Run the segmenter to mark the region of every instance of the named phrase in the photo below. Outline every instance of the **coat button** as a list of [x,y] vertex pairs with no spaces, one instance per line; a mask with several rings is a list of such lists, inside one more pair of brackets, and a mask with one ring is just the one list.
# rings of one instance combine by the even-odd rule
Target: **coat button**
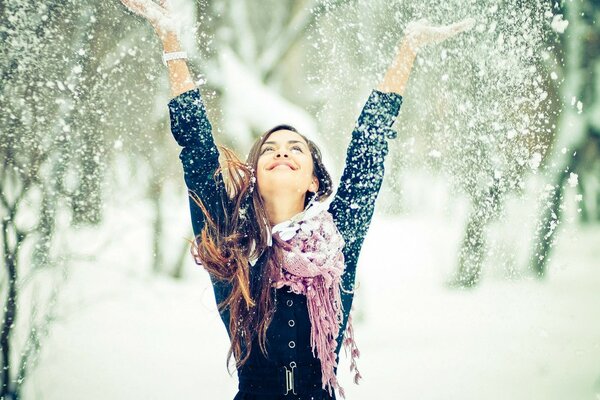
[[289,320],[288,323],[289,326],[292,327],[295,325],[295,321],[293,320]]
[[287,306],[291,307],[293,305],[293,301],[290,299],[291,300],[287,300],[286,305],[287,303]]
[[295,348],[295,343],[294,341],[290,341],[288,345],[290,349],[291,348]]

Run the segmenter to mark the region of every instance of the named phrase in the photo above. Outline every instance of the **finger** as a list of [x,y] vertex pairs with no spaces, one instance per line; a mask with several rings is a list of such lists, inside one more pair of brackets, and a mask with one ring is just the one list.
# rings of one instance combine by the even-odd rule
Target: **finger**
[[432,33],[435,32],[434,35],[438,41],[447,39],[460,33],[470,29],[475,25],[475,20],[472,18],[469,18],[453,24],[442,27],[432,29]]
[[128,9],[136,14],[144,16],[145,12],[146,12],[146,8],[142,2],[138,0],[121,0],[122,4],[126,6]]
[[426,27],[430,27],[431,25],[428,19],[424,18],[422,18],[418,20],[411,21],[407,24],[406,29],[411,30],[418,30]]
[[430,38],[435,41],[440,41],[452,36],[458,32],[456,26],[452,25],[448,25],[446,26],[430,27],[427,29],[427,33]]
[[164,14],[164,10],[159,6],[151,0],[121,0],[122,3],[133,12],[147,19],[151,22],[155,22],[161,18]]
[[172,2],[169,0],[160,0],[159,3],[160,6],[166,10],[171,11],[172,9]]
[[471,29],[475,26],[476,20],[473,18],[468,18],[454,24],[453,25],[457,31],[461,32],[466,31]]

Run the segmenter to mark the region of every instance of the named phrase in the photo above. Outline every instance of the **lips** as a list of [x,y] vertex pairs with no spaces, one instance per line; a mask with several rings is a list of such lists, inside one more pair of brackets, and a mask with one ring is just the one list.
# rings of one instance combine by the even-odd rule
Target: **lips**
[[271,170],[275,168],[280,165],[285,165],[289,167],[290,169],[295,170],[297,170],[296,169],[293,164],[287,161],[286,161],[280,160],[282,161],[276,161],[269,166],[268,170]]

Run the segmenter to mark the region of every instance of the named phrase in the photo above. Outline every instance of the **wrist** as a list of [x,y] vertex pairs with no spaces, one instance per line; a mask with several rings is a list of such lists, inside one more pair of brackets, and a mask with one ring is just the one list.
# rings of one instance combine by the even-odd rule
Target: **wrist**
[[181,51],[181,46],[177,34],[174,32],[166,32],[160,35],[162,41],[163,49],[165,53]]
[[415,42],[413,38],[409,36],[405,36],[401,42],[399,48],[400,52],[401,52],[413,57],[416,57],[419,47]]
[[169,61],[180,60],[186,60],[187,58],[187,53],[184,51],[180,51],[176,52],[163,52],[163,57],[162,55],[164,65],[167,66]]

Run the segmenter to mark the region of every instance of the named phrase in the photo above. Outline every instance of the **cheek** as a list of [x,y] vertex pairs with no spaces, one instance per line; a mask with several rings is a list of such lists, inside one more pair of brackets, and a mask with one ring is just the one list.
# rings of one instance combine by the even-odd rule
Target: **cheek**
[[[266,162],[263,157],[262,156],[258,161],[255,169],[256,183],[258,186],[261,181],[264,182],[264,177],[265,173],[264,169],[266,165]],[[262,162],[261,159],[261,158],[262,158]]]
[[264,182],[264,176],[261,170],[258,170],[256,173],[256,180],[255,184],[258,186],[260,186],[260,183],[263,182]]
[[309,178],[313,176],[314,171],[314,166],[313,162],[312,157],[304,157],[302,161],[302,170],[304,173],[305,176],[306,174]]

